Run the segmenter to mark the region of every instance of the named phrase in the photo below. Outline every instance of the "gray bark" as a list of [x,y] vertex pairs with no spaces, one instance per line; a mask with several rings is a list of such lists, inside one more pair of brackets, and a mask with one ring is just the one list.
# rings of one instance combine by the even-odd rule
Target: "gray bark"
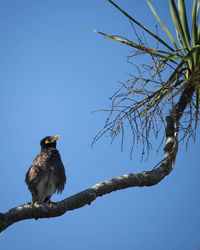
[[93,202],[96,198],[115,191],[128,188],[138,186],[136,187],[150,186],[155,185],[171,172],[174,166],[175,161],[178,149],[178,139],[177,141],[179,122],[184,111],[187,106],[190,102],[192,98],[194,91],[194,87],[188,86],[184,91],[181,96],[177,104],[173,108],[170,114],[166,118],[166,141],[164,149],[164,156],[161,162],[159,167],[150,171],[144,171],[140,173],[132,173],[113,178],[99,183],[88,189],[74,195],[59,202],[53,204],[51,207],[47,204],[33,204],[35,205],[27,204],[21,205],[11,209],[5,213],[0,213],[0,232],[1,232],[14,223],[22,220],[36,218],[45,218],[61,216],[61,215],[70,210],[77,209]]

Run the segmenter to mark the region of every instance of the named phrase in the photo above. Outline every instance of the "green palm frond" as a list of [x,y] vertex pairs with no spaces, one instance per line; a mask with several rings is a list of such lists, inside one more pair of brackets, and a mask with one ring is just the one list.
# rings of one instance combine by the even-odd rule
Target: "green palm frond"
[[172,51],[173,51],[175,50],[162,39],[157,35],[143,25],[132,17],[118,6],[118,5],[111,0],[107,0],[114,6],[127,17],[137,25],[140,27],[149,34],[157,40],[167,48],[171,50]]
[[173,37],[169,31],[163,23],[157,14],[150,1],[148,0],[147,1],[147,2],[151,10],[161,26],[167,35],[174,46],[178,51],[179,49],[179,48],[174,39],[173,38]]
[[191,39],[189,29],[187,18],[186,10],[184,0],[179,0],[178,3],[178,8],[180,16],[180,18],[183,28],[184,35],[187,41],[188,47],[190,47],[191,41]]
[[193,47],[198,44],[198,40],[197,25],[197,17],[198,19],[197,10],[197,0],[194,0],[193,6],[192,17],[192,39]]
[[163,103],[165,104],[183,92],[188,85],[196,86],[196,101],[194,106],[195,110],[195,129],[198,121],[200,94],[200,25],[198,21],[200,6],[200,0],[193,0],[193,6],[191,15],[192,17],[192,24],[190,28],[188,24],[187,9],[184,0],[177,0],[177,5],[174,0],[169,0],[170,12],[176,33],[176,37],[171,36],[173,33],[165,26],[153,6],[150,0],[146,0],[150,9],[167,36],[170,42],[164,40],[146,27],[123,10],[112,0],[107,0],[129,19],[152,37],[163,45],[162,50],[149,47],[146,44],[136,43],[120,36],[114,36],[98,31],[94,31],[104,36],[104,38],[125,44],[134,48],[142,54],[148,54],[153,58],[152,63],[149,67],[152,71],[148,79],[143,78],[136,92],[139,95],[150,89],[149,83],[154,82],[156,77],[159,77],[162,73],[164,68],[170,68],[170,74],[168,78],[158,86],[158,84],[154,91],[150,91],[148,96],[144,98],[134,106],[132,108],[130,112],[137,112],[138,115],[142,115],[146,114],[153,109]]
[[[164,59],[168,61],[170,60],[173,63],[178,64],[173,60],[182,59],[183,57],[179,55],[180,49],[176,51],[171,52],[155,49],[150,48],[143,45],[140,45],[126,39],[122,39],[118,37],[106,34],[102,32],[96,30],[92,30],[95,32],[100,34],[104,36],[104,38],[122,43],[140,50],[152,55],[157,56]],[[166,56],[167,55],[169,56]]]
[[180,42],[180,45],[185,53],[189,53],[188,52],[190,48],[190,44],[187,42],[188,40],[185,35],[187,33],[185,32],[184,32],[183,28],[178,11],[175,4],[174,0],[169,0],[170,6],[170,8],[172,19],[174,23],[175,28],[177,32],[177,36],[179,36],[179,37],[182,42],[181,44]]

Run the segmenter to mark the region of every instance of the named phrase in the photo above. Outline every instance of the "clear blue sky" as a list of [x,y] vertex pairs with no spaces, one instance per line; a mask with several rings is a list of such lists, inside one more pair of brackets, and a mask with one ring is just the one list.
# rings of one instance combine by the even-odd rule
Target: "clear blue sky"
[[[125,57],[131,54],[131,48],[106,40],[91,30],[96,29],[107,33],[124,35],[136,40],[128,20],[105,0],[68,1],[38,0],[33,1],[21,0],[0,1],[0,89],[1,93],[0,104],[1,158],[0,195],[1,199],[0,212],[5,212],[12,207],[29,202],[31,196],[24,181],[25,175],[34,158],[40,151],[39,141],[46,135],[61,135],[58,145],[67,174],[67,185],[63,193],[52,197],[52,201],[58,201],[90,187],[99,182],[112,177],[133,172],[140,172],[146,169],[150,169],[164,156],[161,149],[158,155],[154,150],[148,162],[140,162],[140,149],[135,148],[132,162],[129,158],[129,145],[121,153],[119,141],[110,146],[109,138],[102,138],[91,151],[90,144],[94,136],[102,127],[107,115],[103,113],[91,113],[95,110],[108,107],[109,103],[108,98],[120,87],[116,80],[127,80],[127,73],[136,73],[131,66],[126,63]],[[89,206],[69,212],[58,218],[21,221],[8,228],[0,237],[0,249],[5,250],[22,249],[62,249],[77,250],[82,249],[93,250],[108,249],[121,250],[176,249],[187,250],[200,248],[200,203],[199,199],[200,181],[200,168],[198,158],[200,144],[198,136],[195,144],[191,143],[186,153],[184,145],[180,146],[175,168],[172,173],[156,186],[147,188],[132,188],[112,193],[98,199]],[[118,0],[117,3],[145,25],[153,29],[156,22],[147,5],[145,0]],[[170,27],[168,0],[152,0],[166,24]],[[185,0],[188,4],[192,0]]]

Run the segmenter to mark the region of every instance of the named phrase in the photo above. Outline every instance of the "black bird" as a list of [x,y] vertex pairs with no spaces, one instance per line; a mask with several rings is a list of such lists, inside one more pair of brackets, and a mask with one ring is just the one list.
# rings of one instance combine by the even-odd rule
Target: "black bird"
[[26,175],[25,181],[32,195],[32,204],[36,203],[40,203],[47,202],[51,204],[50,198],[56,191],[61,193],[63,191],[66,180],[65,170],[58,150],[56,148],[56,142],[59,138],[59,136],[51,137],[53,136],[48,136],[42,139],[40,143],[41,147],[41,152],[37,155],[28,171]]

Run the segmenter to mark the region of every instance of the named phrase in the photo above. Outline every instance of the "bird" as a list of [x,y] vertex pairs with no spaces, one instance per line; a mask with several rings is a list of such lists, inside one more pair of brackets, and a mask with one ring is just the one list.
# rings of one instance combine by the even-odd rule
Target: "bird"
[[64,165],[63,165],[59,151],[56,148],[56,142],[61,137],[57,136],[47,136],[43,138],[40,142],[41,150],[39,154],[35,158],[31,166],[28,170],[25,176],[25,181],[32,195],[32,200],[31,204],[36,204],[47,203],[52,206],[52,203],[50,199],[52,195],[56,192],[61,193],[64,189],[66,181],[66,177]]

